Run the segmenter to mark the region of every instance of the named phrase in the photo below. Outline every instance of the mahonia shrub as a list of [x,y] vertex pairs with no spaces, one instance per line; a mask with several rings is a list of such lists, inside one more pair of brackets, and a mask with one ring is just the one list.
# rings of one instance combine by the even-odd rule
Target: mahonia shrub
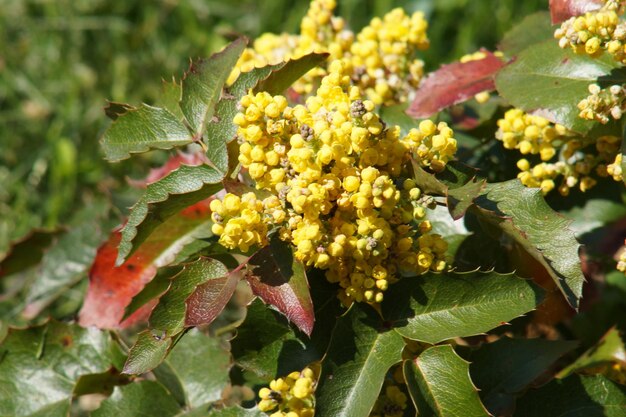
[[[16,281],[30,276],[17,322],[5,332],[0,363],[0,416],[128,415],[257,417],[558,416],[589,409],[589,415],[623,416],[626,411],[625,329],[626,293],[626,195],[623,184],[623,114],[626,90],[624,1],[550,1],[551,13],[532,14],[507,33],[496,51],[479,49],[426,75],[422,52],[429,47],[427,14],[396,9],[374,19],[357,34],[335,11],[335,0],[312,0],[297,34],[264,34],[254,41],[238,38],[210,57],[193,60],[181,80],[164,81],[162,99],[155,105],[111,103],[104,109],[112,121],[100,140],[106,159],[115,162],[148,151],[168,153],[167,162],[133,183],[142,194],[123,220],[104,198],[78,212],[66,230],[35,230],[0,261],[0,275]],[[87,287],[82,306],[67,305],[59,294],[81,282]]]

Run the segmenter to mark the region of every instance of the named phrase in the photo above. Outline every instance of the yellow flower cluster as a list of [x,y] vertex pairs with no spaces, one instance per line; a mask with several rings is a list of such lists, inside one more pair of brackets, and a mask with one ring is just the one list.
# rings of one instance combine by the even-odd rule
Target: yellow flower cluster
[[[336,0],[312,0],[307,14],[302,20],[299,35],[281,34],[282,35],[264,34],[254,42],[253,47],[246,50],[239,61],[229,80],[233,82],[241,72],[250,71],[255,67],[278,63],[297,58],[313,52],[326,52],[330,54],[330,61],[342,59],[349,69],[349,75],[365,96],[376,104],[406,102],[409,92],[417,87],[423,75],[423,62],[415,57],[417,51],[425,49],[430,45],[425,32],[428,25],[422,13],[417,12],[409,16],[400,8],[394,9],[382,18],[375,18],[357,35],[347,29],[344,20],[333,15],[336,4]],[[327,68],[315,68],[292,86],[298,94],[308,94],[323,76],[327,74]]]
[[[399,126],[386,126],[374,111],[374,102],[361,99],[360,90],[352,85],[347,65],[342,61],[333,61],[316,94],[301,104],[291,107],[282,96],[272,96],[264,92],[246,95],[240,102],[240,112],[234,117],[241,143],[239,161],[256,183],[256,187],[273,195],[266,200],[254,202],[255,210],[249,208],[245,214],[225,210],[226,202],[214,203],[221,221],[214,231],[229,247],[264,243],[265,235],[260,231],[278,228],[279,238],[293,244],[296,258],[308,266],[327,270],[326,276],[329,281],[341,285],[339,297],[346,306],[354,301],[374,303],[382,302],[384,290],[402,274],[421,274],[430,270],[441,271],[446,268],[445,255],[447,244],[441,236],[431,233],[431,224],[424,219],[426,207],[433,203],[432,197],[423,195],[410,176],[411,154],[424,167],[439,171],[456,153],[456,143],[452,131],[444,122],[437,125],[427,119],[401,139]],[[252,239],[247,233],[258,230],[258,238]],[[243,222],[249,225],[246,229],[237,227]],[[266,222],[265,230],[257,221]],[[237,222],[231,233],[231,221]]]
[[606,51],[618,62],[626,63],[626,23],[620,21],[618,14],[624,12],[621,8],[615,6],[612,1],[599,10],[589,12],[584,15],[573,17],[562,23],[561,27],[556,30],[554,35],[559,41],[559,46],[563,48],[570,47],[578,54],[586,54],[596,57]]
[[407,396],[396,384],[387,383],[383,386],[383,390],[379,396],[369,417],[402,417],[407,407]]
[[622,154],[618,153],[615,158],[614,163],[607,165],[607,173],[616,181],[623,181],[622,160]]
[[563,178],[557,190],[563,195],[568,195],[572,187],[577,187],[584,192],[593,187],[598,181],[591,176],[603,177],[612,176],[617,179],[616,165],[609,163],[615,160],[619,147],[620,139],[614,136],[604,136],[597,139],[594,149],[589,149],[591,143],[560,125],[551,123],[544,118],[527,114],[517,108],[506,112],[504,118],[498,121],[499,129],[496,136],[507,149],[518,149],[523,155],[538,155],[541,162],[534,165],[526,158],[518,159],[517,166],[521,172],[518,175],[523,184],[529,187],[540,187],[545,195],[556,187],[556,178]]
[[293,372],[283,378],[279,378],[270,382],[269,387],[262,388],[259,392],[260,401],[258,405],[259,409],[272,417],[314,417],[315,399],[314,394],[316,386],[316,377],[314,372],[311,368],[306,368],[300,372]]
[[579,117],[589,120],[595,120],[603,124],[609,123],[610,117],[618,121],[626,110],[626,90],[623,86],[615,85],[602,89],[598,84],[591,84],[589,87],[589,96],[578,103],[578,109],[580,110]]

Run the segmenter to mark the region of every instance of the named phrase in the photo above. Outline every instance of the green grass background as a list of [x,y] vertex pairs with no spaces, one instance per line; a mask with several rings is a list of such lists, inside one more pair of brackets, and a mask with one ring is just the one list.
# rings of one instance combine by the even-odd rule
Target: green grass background
[[[299,22],[308,7],[308,1],[266,0],[145,0],[0,0],[0,148],[0,256],[7,248],[10,241],[24,235],[33,227],[53,227],[67,222],[71,212],[98,193],[116,191],[124,182],[126,176],[140,176],[163,155],[143,155],[122,163],[110,165],[102,160],[97,140],[108,123],[102,110],[106,99],[133,103],[152,102],[159,93],[160,79],[181,75],[191,57],[208,55],[240,33],[253,38],[266,31],[298,31]],[[408,11],[423,10],[429,18],[431,49],[424,54],[427,68],[432,69],[481,47],[493,49],[505,31],[526,15],[547,8],[547,0],[367,0],[339,0],[338,13],[346,18],[353,29],[358,30],[372,18],[401,5]]]

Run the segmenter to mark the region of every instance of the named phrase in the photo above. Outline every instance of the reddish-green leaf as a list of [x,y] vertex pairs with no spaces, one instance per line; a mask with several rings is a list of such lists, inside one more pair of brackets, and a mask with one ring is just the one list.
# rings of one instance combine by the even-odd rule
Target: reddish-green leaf
[[210,221],[209,201],[205,200],[183,210],[160,225],[152,236],[121,266],[116,268],[117,246],[120,241],[120,233],[117,231],[112,234],[108,242],[100,248],[90,272],[90,283],[82,310],[79,315],[79,323],[84,326],[92,325],[103,328],[113,328],[127,325],[143,317],[155,305],[149,302],[121,324],[120,322],[124,314],[124,310],[132,300],[154,276],[157,268],[169,264],[185,245],[193,241],[195,237],[207,235]]
[[270,244],[253,255],[249,262],[253,267],[253,272],[246,277],[252,289],[253,293],[259,297],[266,303],[273,306],[309,336],[312,332],[315,318],[307,279],[303,263],[294,258],[292,250],[289,245],[275,236],[270,240]]
[[549,4],[550,8],[552,23],[555,24],[563,22],[571,17],[581,15],[591,11],[599,9],[606,2],[603,0],[550,0]]
[[196,287],[194,291],[186,300],[186,309],[185,326],[198,326],[208,324],[214,321],[224,308],[232,296],[241,277],[239,268],[223,276],[214,278]]
[[407,111],[409,115],[415,118],[426,118],[452,105],[468,100],[479,92],[495,90],[494,76],[504,65],[503,61],[490,52],[484,50],[486,57],[482,59],[463,63],[459,62],[442,66],[441,68],[428,76],[417,91],[414,99]]

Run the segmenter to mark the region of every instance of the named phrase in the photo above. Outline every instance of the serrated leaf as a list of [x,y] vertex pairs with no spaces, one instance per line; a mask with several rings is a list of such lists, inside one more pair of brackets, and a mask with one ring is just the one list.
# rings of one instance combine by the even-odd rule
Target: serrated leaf
[[154,305],[154,301],[146,303],[128,319],[121,323],[125,308],[130,304],[133,297],[140,293],[147,283],[153,279],[158,268],[169,264],[186,244],[193,242],[196,236],[206,234],[210,223],[209,200],[204,200],[179,212],[176,216],[170,217],[156,228],[154,234],[148,238],[140,248],[121,266],[115,266],[115,261],[118,256],[117,246],[121,239],[121,233],[115,232],[111,235],[108,242],[101,246],[89,274],[90,282],[83,306],[79,314],[80,325],[107,328],[123,327],[141,318],[145,318]]
[[172,282],[167,292],[160,297],[158,303],[152,312],[149,321],[150,328],[156,331],[162,332],[166,337],[170,337],[182,331],[185,327],[185,319],[187,311],[186,299],[191,295],[198,286],[214,279],[219,279],[228,275],[228,271],[226,267],[218,261],[211,259],[200,259],[194,262],[186,264],[181,272],[172,278]]
[[443,274],[430,273],[417,277],[404,278],[398,283],[390,287],[381,306],[384,317],[392,323],[398,333],[407,338],[433,344],[457,337],[464,337],[484,333],[534,309],[542,300],[541,290],[530,282],[512,275],[504,275],[493,272],[457,273],[451,272]]
[[201,138],[205,130],[206,126],[213,116],[216,105],[220,98],[225,83],[246,46],[247,42],[246,38],[239,38],[227,46],[221,51],[206,59],[200,59],[192,62],[182,81],[182,96],[180,104],[181,109],[186,119],[194,131],[196,137]]
[[477,391],[470,378],[469,371],[469,363],[458,356],[450,345],[443,345],[430,347],[424,351],[413,361],[405,361],[403,369],[408,389],[420,416],[427,417],[486,417],[490,416],[481,402]]
[[375,311],[370,306],[354,304],[348,313],[338,320],[334,330],[330,346],[322,364],[322,370],[316,394],[316,417],[367,417],[374,405],[390,367],[400,361],[404,342],[398,333],[385,327]]
[[446,108],[467,100],[484,91],[491,91],[495,89],[494,78],[495,74],[504,66],[504,62],[489,51],[483,50],[486,56],[482,59],[444,65],[436,71],[428,75],[418,89],[412,102],[407,110],[407,114],[415,118],[426,118]]
[[25,300],[27,305],[23,313],[26,318],[34,318],[66,289],[85,278],[99,247],[106,238],[106,234],[112,225],[105,220],[109,210],[108,205],[98,202],[95,207],[88,207],[77,214],[73,225],[67,233],[60,237],[54,245],[48,249],[41,261],[41,267],[26,293]]
[[553,381],[547,385],[535,390],[531,390],[518,400],[514,417],[537,417],[552,416],[575,417],[623,417],[626,412],[626,387],[615,383],[602,376],[581,376],[573,375],[565,379]]
[[128,374],[142,374],[148,372],[156,367],[163,362],[172,343],[172,339],[165,337],[157,332],[153,332],[149,330],[145,330],[138,334],[136,342],[131,348],[127,359],[123,369],[123,373]]
[[86,329],[53,321],[45,325],[22,330],[10,329],[9,333],[0,348],[0,415],[17,417],[48,416],[56,416],[64,410],[69,410],[72,394],[79,379],[83,376],[102,373],[109,370],[112,364],[111,349],[112,341],[109,333],[92,328]]
[[248,306],[245,321],[238,327],[236,337],[231,341],[232,353],[236,363],[244,369],[252,372],[264,380],[268,381],[274,378],[286,375],[294,371],[302,369],[310,363],[321,358],[324,352],[317,352],[307,344],[307,340],[303,338],[291,328],[283,317],[263,304],[260,300],[256,299]]
[[11,275],[25,270],[38,264],[43,257],[46,249],[53,244],[56,238],[66,232],[59,229],[50,230],[40,229],[35,229],[30,231],[27,235],[12,243],[10,248],[6,254],[0,259],[0,277]]
[[270,240],[269,245],[261,249],[250,258],[249,265],[253,267],[252,273],[247,275],[246,278],[251,287],[254,294],[259,297],[266,303],[273,306],[309,336],[313,330],[315,316],[304,265],[294,257],[290,245],[282,241],[275,235]]
[[170,149],[176,146],[182,146],[192,142],[192,138],[187,128],[176,116],[167,110],[143,104],[139,107],[130,109],[125,113],[121,114],[117,118],[105,132],[102,138],[101,143],[106,159],[113,162],[129,158],[131,154],[145,152],[151,149]]
[[185,326],[195,326],[206,325],[212,323],[222,311],[231,298],[241,277],[238,268],[222,276],[213,278],[204,283],[197,286],[191,295],[185,300],[186,306],[186,315],[184,321]]
[[603,0],[550,0],[549,5],[553,25],[554,24],[560,23],[574,16],[582,15],[588,12],[599,9],[604,5],[605,1]]
[[181,410],[178,404],[171,394],[160,384],[156,382],[144,380],[136,382],[120,387],[116,387],[112,395],[101,403],[100,407],[91,413],[91,417],[146,417],[150,416],[169,417],[175,417]]
[[107,101],[107,104],[104,109],[105,115],[111,119],[111,120],[115,120],[119,117],[132,110],[137,110],[134,106],[124,103]]
[[179,120],[183,120],[184,116],[180,107],[180,103],[182,96],[182,84],[176,81],[173,77],[170,81],[162,80],[161,93],[157,101],[158,106],[166,109],[176,116]]
[[272,95],[279,95],[284,93],[290,86],[304,75],[310,70],[318,66],[328,58],[329,53],[310,53],[300,58],[290,60],[284,63],[278,64],[279,68],[274,69],[267,78],[261,80],[255,88],[255,92],[264,91]]
[[229,372],[231,364],[230,355],[222,346],[219,339],[206,336],[196,329],[192,329],[179,340],[168,355],[165,364],[171,368],[184,394],[185,401],[188,406],[194,408],[220,399],[224,388],[229,381]]
[[569,226],[571,221],[553,211],[545,201],[539,189],[524,187],[518,179],[505,182],[488,185],[486,193],[477,200],[473,212],[488,222],[498,227],[517,242],[534,258],[544,266],[571,306],[577,310],[582,294],[582,286],[585,281],[578,253],[580,246]]
[[577,371],[606,364],[611,364],[615,363],[621,366],[626,366],[626,350],[618,328],[614,327],[607,332],[597,344],[585,352],[575,361],[558,373],[557,378],[564,378]]
[[618,84],[626,81],[625,69],[617,69],[618,64],[610,58],[593,58],[586,55],[576,54],[570,49],[560,49],[556,40],[549,40],[522,51],[515,60],[500,71],[496,77],[496,86],[499,93],[514,106],[546,118],[555,123],[559,123],[576,132],[585,133],[592,129],[597,123],[580,118],[577,104],[589,95],[588,86],[596,82]]
[[516,55],[532,45],[536,44],[549,39],[553,39],[554,30],[550,23],[550,17],[549,13],[545,11],[541,11],[524,17],[519,23],[506,33],[498,45],[498,49],[511,57]]
[[543,374],[550,369],[559,358],[576,347],[578,343],[569,341],[554,341],[538,339],[511,339],[505,337],[495,342],[483,345],[469,356],[471,377],[475,384],[480,390],[480,395],[486,407],[495,415],[506,415],[508,410],[500,410],[501,404],[513,405],[515,401],[515,395],[521,392]]
[[220,189],[223,175],[211,167],[204,165],[190,167],[182,164],[179,168],[157,182],[149,185],[145,193],[132,209],[127,222],[123,229],[116,264],[121,265],[155,230],[159,226],[169,218],[182,210],[195,204],[209,197]]
[[145,179],[135,180],[129,180],[129,183],[134,186],[144,188],[150,184],[158,181],[177,169],[182,165],[189,166],[197,166],[206,163],[206,158],[204,154],[200,153],[193,153],[177,152],[174,156],[170,157],[161,167],[151,169]]

